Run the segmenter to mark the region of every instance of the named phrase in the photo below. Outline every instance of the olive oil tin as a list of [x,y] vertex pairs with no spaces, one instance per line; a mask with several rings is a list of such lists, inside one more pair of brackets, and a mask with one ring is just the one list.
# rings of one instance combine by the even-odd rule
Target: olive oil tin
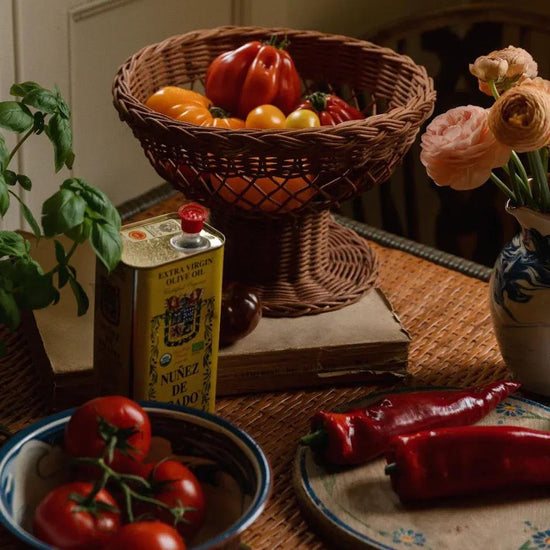
[[202,222],[196,236],[203,244],[203,248],[178,248],[173,244],[183,233],[178,214],[169,214],[123,226],[121,232],[123,246],[122,261],[111,274],[98,262],[96,272],[96,289],[94,331],[94,367],[101,393],[126,395],[136,400],[158,401],[182,405],[214,412],[219,337],[224,239],[222,234]]

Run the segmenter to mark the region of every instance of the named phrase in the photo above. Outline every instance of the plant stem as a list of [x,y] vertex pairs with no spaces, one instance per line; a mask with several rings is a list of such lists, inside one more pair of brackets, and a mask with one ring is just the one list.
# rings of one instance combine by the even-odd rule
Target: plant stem
[[496,87],[494,80],[492,80],[488,82],[490,90],[495,100],[499,99],[500,95]]
[[514,163],[518,169],[521,177],[522,188],[526,193],[529,199],[533,198],[531,189],[529,183],[528,179],[528,175],[523,164],[520,159],[518,155],[515,151],[512,151],[511,156]]
[[544,168],[542,159],[538,151],[532,151],[527,153],[529,163],[535,185],[535,188],[539,195],[537,203],[540,207],[541,211],[546,212],[550,211],[550,190],[548,184],[548,179],[547,174]]
[[516,206],[520,206],[524,205],[524,200],[522,192],[522,188],[519,177],[516,173],[512,159],[510,158],[507,165],[508,167],[508,172],[512,189],[513,189],[516,200],[515,202]]
[[34,132],[34,127],[30,128],[27,132],[15,146],[8,157],[4,167],[5,170],[17,152],[23,144]]
[[517,201],[514,192],[510,189],[508,187],[501,179],[492,172],[491,173],[491,180],[496,184],[499,189],[505,193],[505,194],[512,202],[517,203]]

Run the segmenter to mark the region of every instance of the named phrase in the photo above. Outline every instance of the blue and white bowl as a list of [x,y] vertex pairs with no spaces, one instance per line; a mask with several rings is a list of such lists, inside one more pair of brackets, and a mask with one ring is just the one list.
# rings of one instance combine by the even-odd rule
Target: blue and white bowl
[[[205,525],[190,544],[190,550],[230,550],[239,548],[241,535],[260,515],[265,507],[270,491],[272,482],[269,464],[262,450],[250,436],[219,416],[192,409],[161,403],[141,403],[151,419],[153,435],[153,460],[171,455],[191,465],[201,482],[206,495],[206,508]],[[19,432],[0,448],[0,523],[22,541],[33,548],[48,550],[53,548],[34,537],[31,529],[33,513],[40,500],[54,487],[67,481],[70,469],[62,447],[65,427],[73,411],[68,410],[43,419]]]

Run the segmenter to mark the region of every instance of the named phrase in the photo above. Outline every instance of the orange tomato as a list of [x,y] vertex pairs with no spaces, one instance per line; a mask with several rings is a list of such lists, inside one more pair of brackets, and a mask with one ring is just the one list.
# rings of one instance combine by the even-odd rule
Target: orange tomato
[[231,128],[235,129],[242,128],[246,125],[243,120],[237,118],[229,117],[225,112],[218,108],[201,105],[197,103],[190,103],[186,105],[176,105],[170,111],[170,115],[177,120],[199,125],[223,128]]
[[284,114],[277,106],[266,104],[257,107],[248,113],[245,123],[246,128],[264,129],[277,128],[285,128],[286,118]]
[[196,103],[206,106],[212,105],[210,100],[205,96],[197,92],[175,86],[167,86],[161,88],[150,96],[145,103],[146,106],[162,114],[169,114],[169,112],[174,106],[183,104]]
[[270,177],[259,178],[252,184],[245,179],[238,177],[227,178],[223,185],[216,176],[211,176],[211,182],[213,187],[225,201],[246,210],[258,209],[264,211],[277,212],[287,212],[297,209],[312,198],[316,192],[305,178],[294,178],[286,180],[279,177]]

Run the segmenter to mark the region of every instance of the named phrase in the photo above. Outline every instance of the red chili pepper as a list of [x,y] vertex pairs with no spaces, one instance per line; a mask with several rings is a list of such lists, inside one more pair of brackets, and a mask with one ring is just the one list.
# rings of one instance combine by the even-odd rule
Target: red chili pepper
[[518,426],[461,426],[463,427],[444,428],[395,437],[391,442],[387,457],[386,473],[390,475],[394,490],[403,501],[424,500],[439,497],[491,491],[511,486],[541,486],[550,485],[550,433]]
[[389,394],[363,408],[355,408],[343,413],[320,411],[314,415],[311,422],[313,433],[302,438],[302,442],[322,451],[324,459],[329,463],[344,465],[362,464],[383,454],[389,447],[390,440],[393,436],[411,433],[434,428],[474,424],[488,414],[502,400],[521,386],[518,382],[497,381],[475,389],[445,390],[428,390],[404,393]]
[[360,120],[366,117],[358,110],[350,105],[344,100],[333,94],[329,94],[321,92],[314,92],[303,99],[294,109],[307,109],[315,111],[319,116],[321,125],[334,125],[351,120]]

